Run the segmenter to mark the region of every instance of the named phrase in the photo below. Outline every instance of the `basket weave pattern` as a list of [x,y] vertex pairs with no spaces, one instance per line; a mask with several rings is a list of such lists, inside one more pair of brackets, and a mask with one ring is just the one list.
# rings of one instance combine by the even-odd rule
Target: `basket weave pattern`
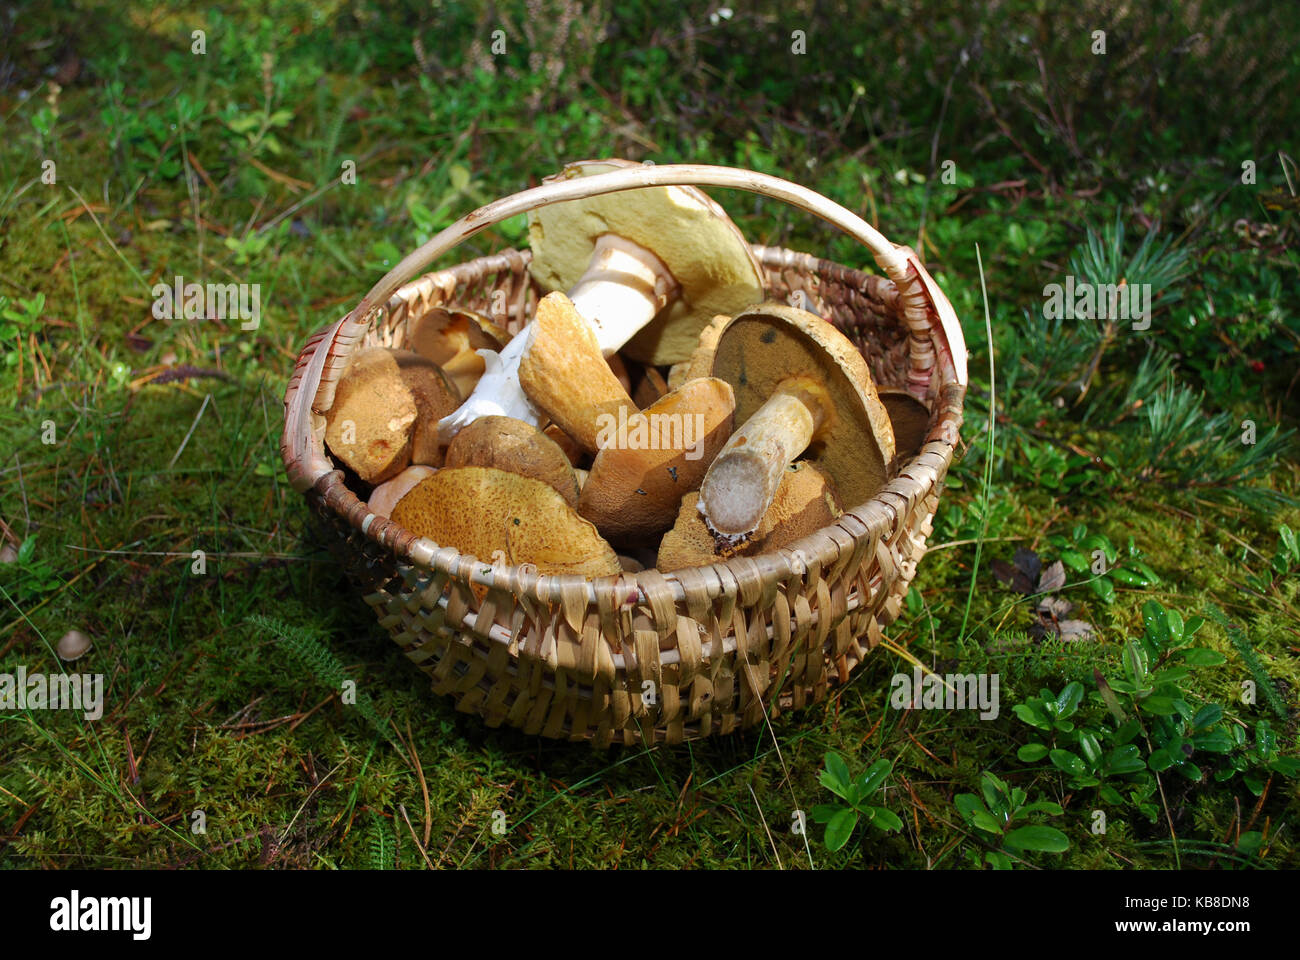
[[[878,385],[908,388],[933,411],[926,444],[869,503],[850,507],[835,524],[778,552],[665,575],[653,570],[588,582],[569,577],[540,577],[526,568],[490,567],[444,547],[429,555],[419,538],[370,512],[344,485],[342,471],[323,472],[305,493],[348,575],[406,656],[431,677],[435,691],[455,698],[458,709],[542,736],[609,743],[669,742],[728,733],[825,698],[882,638],[882,630],[895,619],[926,546],[944,477],[955,453],[965,387],[935,365],[930,341],[916,334],[934,312],[922,282],[912,283],[907,297],[893,281],[793,251],[755,246],[770,298],[790,301],[802,291],[805,307],[835,323],[861,350]],[[408,323],[433,307],[454,302],[491,316],[513,333],[523,327],[539,295],[527,271],[528,253],[509,250],[424,276],[400,288],[362,324],[319,333],[307,344],[290,384],[290,397],[303,383],[314,350],[329,345],[311,407],[327,411],[349,353],[367,346],[404,347]],[[319,446],[325,427],[318,417],[311,440]]]

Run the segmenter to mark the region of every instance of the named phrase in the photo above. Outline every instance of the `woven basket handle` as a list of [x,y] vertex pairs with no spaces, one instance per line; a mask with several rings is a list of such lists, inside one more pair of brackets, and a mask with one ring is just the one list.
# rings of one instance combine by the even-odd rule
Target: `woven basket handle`
[[312,430],[310,403],[317,396],[328,361],[331,379],[339,375],[372,310],[385,304],[396,290],[423,273],[428,265],[463,241],[504,220],[547,205],[644,187],[686,185],[734,188],[781,200],[819,217],[865,245],[879,265],[899,289],[904,318],[910,330],[908,386],[924,395],[937,365],[943,378],[967,385],[967,358],[962,328],[951,305],[910,248],[891,243],[872,226],[842,206],[805,187],[767,174],[722,166],[683,164],[679,165],[641,165],[588,176],[552,181],[491,202],[465,215],[404,258],[380,280],[347,316],[314,338],[310,358],[304,352],[286,395],[286,424],[282,445],[293,485],[303,491],[332,468],[321,454],[308,449],[307,439]]

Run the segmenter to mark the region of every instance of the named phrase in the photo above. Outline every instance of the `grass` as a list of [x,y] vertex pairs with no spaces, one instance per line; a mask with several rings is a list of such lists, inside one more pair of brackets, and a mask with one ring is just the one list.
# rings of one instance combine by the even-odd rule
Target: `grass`
[[[282,3],[265,17],[252,5],[90,5],[19,14],[0,71],[0,317],[12,312],[0,359],[0,517],[13,544],[37,536],[29,563],[0,569],[0,672],[61,670],[51,648],[72,627],[94,636],[93,652],[67,669],[105,675],[105,715],[94,722],[65,711],[0,711],[0,866],[799,868],[969,866],[987,847],[953,805],[989,771],[1064,810],[1050,821],[1072,840],[1065,855],[1026,854],[1029,865],[1116,868],[1296,866],[1296,783],[1277,776],[1261,797],[1231,782],[1162,780],[1165,800],[1154,823],[1130,805],[1111,810],[1105,836],[1090,833],[1094,796],[1015,754],[1029,736],[1011,709],[1041,688],[1120,672],[1123,638],[1140,634],[1145,599],[1191,616],[1218,607],[1232,627],[1209,623],[1200,641],[1227,660],[1188,679],[1189,697],[1226,704],[1231,720],[1271,719],[1281,751],[1294,756],[1300,676],[1296,576],[1251,582],[1270,566],[1282,524],[1300,528],[1294,443],[1281,436],[1239,490],[1233,464],[1203,472],[1185,449],[1202,421],[1294,429],[1297,356],[1295,208],[1286,204],[1290,119],[1279,100],[1300,76],[1295,30],[1260,7],[1216,36],[1214,55],[1176,54],[1168,14],[1127,14],[1112,23],[1107,63],[1072,45],[1101,6],[1046,26],[1027,4],[1003,8],[976,49],[960,5],[934,2],[926,26],[886,3],[870,28],[833,30],[799,2],[771,20],[740,12],[730,24],[614,4],[592,5],[618,28],[603,39],[524,38],[522,4],[501,6],[511,49],[494,59],[487,13],[398,6]],[[485,200],[516,191],[574,157],[611,155],[743,165],[802,181],[918,247],[966,324],[972,375],[963,440],[907,610],[881,649],[828,701],[729,740],[605,753],[486,728],[434,696],[346,585],[281,472],[278,449],[284,382],[306,336],[350,306],[418,240]],[[1074,327],[1041,334],[1042,291],[1119,211],[1132,239],[1157,220],[1196,264],[1143,336]],[[1103,602],[1078,575],[1060,591],[1098,631],[1092,642],[1028,641],[1029,607],[988,572],[1021,545],[1056,559],[1047,538],[1078,526],[1139,550],[1161,579]],[[859,771],[886,757],[895,771],[875,798],[904,820],[897,835],[861,830],[836,854],[790,824],[830,796],[817,779],[828,750]],[[1001,716],[890,708],[890,678],[917,660],[935,672],[999,672]],[[263,322],[153,318],[151,286],[175,277],[261,284]],[[863,252],[788,210],[717,192],[748,237],[861,265]],[[1141,363],[1156,350],[1168,355],[1174,384],[1197,398],[1176,450],[1149,450],[1145,408],[1127,399]],[[520,224],[503,224],[452,255],[456,260],[521,242]],[[1228,80],[1216,73],[1238,47],[1252,47],[1251,69]],[[806,29],[819,57],[789,59],[791,30]],[[901,48],[906,68],[853,78],[857,65],[893,61]],[[1259,184],[1247,190],[1238,176],[1242,154],[1259,158]],[[949,77],[955,78],[939,130],[928,125]],[[1191,105],[1203,96],[1253,105],[1250,111]],[[207,54],[190,54],[191,30],[206,29]],[[1271,691],[1241,704],[1242,679]],[[938,177],[945,158],[956,159],[956,183]],[[57,183],[41,183],[42,161],[54,160]],[[356,162],[356,185],[342,182],[343,160]],[[1086,399],[1070,386],[1092,370]]]

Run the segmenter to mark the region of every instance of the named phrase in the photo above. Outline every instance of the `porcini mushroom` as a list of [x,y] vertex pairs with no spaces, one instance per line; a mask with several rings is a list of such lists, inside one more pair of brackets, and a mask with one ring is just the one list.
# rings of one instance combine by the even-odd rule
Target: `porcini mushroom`
[[393,510],[402,497],[422,481],[436,472],[436,467],[419,464],[408,467],[396,476],[375,487],[366,503],[372,512],[382,517],[390,518]]
[[392,520],[410,531],[488,563],[533,564],[541,574],[573,574],[590,578],[620,574],[622,569],[616,554],[591,523],[578,516],[553,487],[539,480],[488,467],[465,466],[442,469],[416,486],[394,508]]
[[412,426],[418,415],[415,399],[402,374],[394,351],[378,347],[364,350],[357,354],[339,381],[332,406],[326,414],[326,443],[333,454],[367,483],[379,484],[401,472],[410,462]]
[[483,315],[463,307],[453,305],[435,307],[408,321],[406,347],[436,363],[457,387],[462,397],[469,396],[485,369],[485,360],[477,351],[481,349],[499,351],[512,339],[504,329]]
[[442,459],[436,427],[438,420],[460,404],[460,393],[435,363],[411,351],[374,347],[358,353],[339,381],[332,407],[326,414],[326,442],[333,454],[367,483],[379,484],[398,474],[412,462],[438,466]]
[[733,542],[752,533],[768,511],[786,466],[801,456],[824,467],[846,504],[860,504],[874,495],[883,484],[896,448],[889,418],[877,395],[865,361],[851,342],[829,322],[809,312],[778,303],[766,303],[737,315],[720,332],[710,366],[712,375],[732,383],[736,397],[736,419],[742,421],[711,466],[701,486],[700,509],[711,530]]
[[577,506],[579,485],[570,461],[558,445],[534,426],[509,417],[490,416],[478,419],[461,431],[447,448],[444,464],[448,468],[467,466],[491,467],[540,480],[555,489],[570,506]]
[[683,493],[697,489],[712,461],[732,431],[735,398],[730,384],[715,378],[702,378],[690,381],[642,411],[608,422],[598,439],[601,447],[593,462],[578,502],[578,513],[592,521],[605,536],[619,540],[641,535],[656,535],[671,526]]
[[[742,235],[717,204],[693,187],[673,186],[635,189],[542,207],[530,214],[531,274],[543,289],[567,292],[579,314],[593,327],[603,355],[611,356],[627,344],[626,355],[645,364],[670,364],[688,358],[702,326],[717,313],[732,313],[762,298],[762,271]],[[518,382],[518,365],[528,343],[527,328],[509,342],[495,361],[488,359],[486,373],[464,405],[439,425],[446,440],[478,416],[503,413],[536,424],[537,417]],[[592,175],[635,164],[620,160],[573,162],[552,179]]]
[[596,437],[603,419],[637,412],[633,402],[604,358],[595,333],[563,293],[551,293],[539,301],[533,323],[517,336],[529,339],[519,363],[518,378],[528,399],[586,451],[592,454],[599,449]]
[[780,549],[834,522],[843,511],[833,484],[825,472],[812,463],[799,460],[784,471],[776,496],[756,530],[748,540],[733,544],[725,538],[718,538],[709,530],[698,508],[699,492],[685,494],[682,500],[676,522],[661,541],[656,567],[662,572],[708,565],[739,555],[750,556]]

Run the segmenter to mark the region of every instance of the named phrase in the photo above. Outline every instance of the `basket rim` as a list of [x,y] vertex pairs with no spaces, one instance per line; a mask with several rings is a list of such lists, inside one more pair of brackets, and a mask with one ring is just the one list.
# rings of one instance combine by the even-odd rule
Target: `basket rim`
[[[920,450],[896,467],[895,476],[867,502],[846,508],[836,521],[778,550],[665,573],[655,568],[593,579],[571,574],[538,574],[527,565],[492,564],[414,534],[376,514],[345,485],[343,470],[333,467],[305,479],[293,457],[289,433],[293,426],[291,400],[302,399],[308,367],[323,368],[330,343],[351,314],[311,336],[303,349],[286,395],[282,456],[296,489],[318,499],[323,507],[343,519],[375,545],[396,555],[397,560],[432,573],[548,606],[558,604],[567,611],[592,606],[613,612],[644,604],[692,605],[732,596],[744,602],[782,583],[846,566],[895,531],[918,499],[933,490],[955,453],[965,390],[951,365],[937,364],[933,373],[953,372],[955,376],[940,383],[934,393],[931,430]],[[518,269],[528,262],[528,251],[507,250],[427,273],[401,286],[383,306],[366,315],[372,319],[418,285],[447,291],[455,285],[455,271],[479,268],[485,273],[507,266]],[[807,267],[814,274],[833,267],[864,284],[875,275],[795,250],[752,244],[756,256],[765,268]],[[323,426],[306,439],[324,458]],[[946,306],[948,302],[921,267],[923,297],[932,285]],[[909,378],[908,389],[917,389]]]

